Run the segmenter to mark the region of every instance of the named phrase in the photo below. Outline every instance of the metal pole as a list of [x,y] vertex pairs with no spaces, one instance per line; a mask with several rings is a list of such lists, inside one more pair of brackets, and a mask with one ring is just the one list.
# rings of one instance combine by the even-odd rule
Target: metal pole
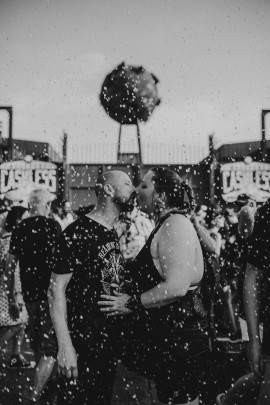
[[117,163],[122,163],[120,162],[120,158],[121,152],[120,154],[121,148],[121,138],[122,128],[122,124],[120,124],[119,130],[118,143],[117,158]]
[[138,119],[136,123],[137,129],[137,136],[139,151],[139,163],[141,166],[142,162],[142,155],[141,142],[140,131]]
[[13,141],[12,137],[13,129],[13,114],[12,107],[9,107],[9,137],[8,144],[9,156],[9,160],[12,161],[13,159]]
[[261,145],[261,161],[263,162],[266,160],[267,156],[266,138],[265,133],[265,115],[269,113],[270,111],[270,110],[262,110],[261,117],[262,132]]
[[13,159],[13,142],[12,138],[13,130],[13,114],[12,107],[10,106],[0,106],[0,110],[5,110],[8,112],[9,118],[9,128],[8,147],[8,159],[11,160]]
[[63,198],[68,201],[69,201],[69,167],[67,164],[67,141],[68,137],[66,132],[64,130],[63,139],[63,177],[64,175],[63,184]]
[[214,135],[212,134],[210,135],[209,136],[209,163],[210,167],[209,180],[209,195],[210,203],[213,204],[215,203],[215,173],[216,163],[214,147],[213,141],[214,139]]

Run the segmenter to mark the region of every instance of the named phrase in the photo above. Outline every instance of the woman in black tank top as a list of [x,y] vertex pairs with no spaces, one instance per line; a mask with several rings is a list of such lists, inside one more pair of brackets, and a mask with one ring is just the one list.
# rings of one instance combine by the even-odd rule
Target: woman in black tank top
[[[125,332],[127,345],[123,348],[128,365],[146,376],[148,372],[154,379],[159,400],[164,404],[199,404],[200,382],[209,345],[208,340],[206,312],[204,308],[200,288],[200,284],[204,269],[202,252],[198,238],[192,224],[185,215],[194,208],[194,200],[192,190],[175,172],[161,168],[154,168],[147,173],[138,189],[140,207],[144,210],[155,215],[156,225],[147,242],[136,258],[132,266],[131,292],[116,296],[101,296],[107,301],[101,301],[102,311],[106,312],[111,316],[128,314]],[[185,191],[189,198],[189,209],[184,210],[184,201]]]

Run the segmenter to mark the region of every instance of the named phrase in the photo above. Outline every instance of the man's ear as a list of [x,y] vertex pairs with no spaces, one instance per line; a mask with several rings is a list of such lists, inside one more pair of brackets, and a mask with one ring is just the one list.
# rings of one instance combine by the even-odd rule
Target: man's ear
[[114,194],[114,190],[112,186],[112,185],[109,184],[105,184],[104,187],[104,191],[106,195],[107,193],[107,195],[112,197]]

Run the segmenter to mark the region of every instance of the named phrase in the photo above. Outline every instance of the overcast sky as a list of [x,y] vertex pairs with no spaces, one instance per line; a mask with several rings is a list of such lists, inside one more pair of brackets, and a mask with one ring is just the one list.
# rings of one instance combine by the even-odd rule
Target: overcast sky
[[[270,109],[270,0],[264,0],[75,0],[0,0],[0,105],[11,105],[14,110],[14,137],[18,138],[48,141],[55,144],[66,130],[72,143],[85,143],[117,140],[118,124],[107,116],[100,105],[98,96],[105,75],[122,61],[134,65],[142,65],[160,79],[158,87],[162,103],[157,107],[149,121],[141,127],[143,140],[173,142],[178,139],[180,143],[206,145],[209,134],[214,132],[218,143],[259,140],[261,133],[261,108]],[[2,121],[5,128],[5,114],[1,112]]]

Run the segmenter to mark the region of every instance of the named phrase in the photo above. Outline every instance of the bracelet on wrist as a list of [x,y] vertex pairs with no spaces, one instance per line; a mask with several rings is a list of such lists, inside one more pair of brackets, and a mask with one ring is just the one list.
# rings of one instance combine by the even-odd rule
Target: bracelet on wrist
[[134,295],[130,297],[124,306],[134,312],[138,312],[144,309],[144,305],[143,307],[141,300],[141,296],[139,295]]

